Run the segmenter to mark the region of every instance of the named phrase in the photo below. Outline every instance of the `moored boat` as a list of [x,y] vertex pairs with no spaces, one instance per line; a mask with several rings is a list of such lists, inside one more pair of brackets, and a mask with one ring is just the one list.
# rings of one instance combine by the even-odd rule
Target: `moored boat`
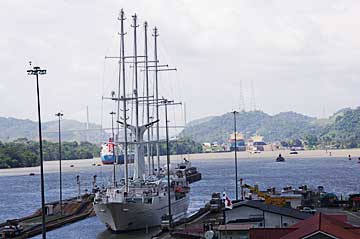
[[[106,165],[107,164],[112,164],[115,162],[117,162],[117,164],[124,164],[124,154],[122,150],[117,145],[117,149],[115,149],[115,146],[111,139],[111,137],[108,142],[103,144],[102,143],[100,155],[101,161],[101,162]],[[134,163],[134,153],[129,153],[127,158],[127,162],[130,163]],[[114,150],[118,151],[114,153],[113,150]]]

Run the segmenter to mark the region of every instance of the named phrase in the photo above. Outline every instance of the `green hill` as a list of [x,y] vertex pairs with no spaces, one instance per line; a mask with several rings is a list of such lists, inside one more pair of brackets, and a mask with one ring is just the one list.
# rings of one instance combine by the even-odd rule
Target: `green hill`
[[[261,111],[253,111],[249,112],[240,112],[237,116],[237,131],[242,132],[246,138],[258,134],[264,136],[264,141],[280,141],[282,140],[298,138],[306,134],[318,134],[321,130],[322,127],[318,124],[316,124],[316,118],[306,116],[292,112],[286,112],[271,116]],[[188,126],[182,131],[181,136],[189,137],[198,142],[215,142],[223,143],[228,140],[229,134],[233,132],[233,114],[227,112],[226,114],[212,118],[202,123]]]
[[323,141],[327,142],[331,142],[332,144],[341,145],[342,147],[351,148],[360,147],[360,107],[353,110],[348,108],[340,111],[334,114],[329,120],[330,123],[325,126],[323,131],[320,136]]
[[[237,130],[245,135],[246,138],[258,134],[264,136],[264,140],[268,142],[281,141],[286,141],[294,139],[300,139],[311,145],[335,145],[338,147],[360,147],[360,108],[353,109],[347,108],[339,111],[327,119],[319,119],[292,112],[284,112],[272,116],[261,111],[241,112],[237,115]],[[208,142],[217,142],[222,143],[227,142],[229,136],[233,131],[233,114],[227,112],[226,114],[209,118],[208,116],[205,120],[197,120],[195,124],[188,124],[186,128],[181,132],[180,137],[190,138],[199,143]]]
[[[12,141],[18,138],[26,138],[30,140],[38,140],[38,123],[35,121],[18,119],[10,117],[0,117],[0,141]],[[74,120],[69,120],[65,119],[61,121],[62,133],[62,139],[65,141],[74,141],[81,142],[85,141],[94,142],[99,142],[100,138],[100,129],[102,126],[90,123],[89,126],[90,131],[86,131],[86,123],[81,122]],[[44,140],[57,141],[58,137],[58,121],[51,121],[45,122],[42,125],[43,136]],[[106,137],[107,134],[102,130],[102,135]]]

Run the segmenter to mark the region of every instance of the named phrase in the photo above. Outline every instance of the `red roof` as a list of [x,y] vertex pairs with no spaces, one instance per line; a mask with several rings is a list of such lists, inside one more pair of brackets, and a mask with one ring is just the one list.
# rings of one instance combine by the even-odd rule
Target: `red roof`
[[360,234],[360,228],[352,228],[348,230],[350,230],[350,231]]
[[327,215],[319,213],[288,228],[275,228],[271,230],[265,231],[265,229],[255,228],[257,229],[250,229],[250,238],[263,239],[298,239],[321,232],[334,236],[338,238],[349,239],[360,239],[360,228],[354,227],[346,222],[346,216],[342,215]]
[[291,228],[251,228],[249,231],[249,238],[252,239],[277,239],[283,236],[292,232],[297,229]]

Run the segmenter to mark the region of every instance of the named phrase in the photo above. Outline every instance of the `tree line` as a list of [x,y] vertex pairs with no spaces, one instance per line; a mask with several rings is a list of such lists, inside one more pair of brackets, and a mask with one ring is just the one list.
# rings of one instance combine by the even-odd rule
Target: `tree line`
[[[202,151],[202,145],[189,138],[184,138],[179,140],[171,141],[169,143],[169,153],[172,155],[177,155],[195,153],[201,153]],[[167,153],[166,147],[166,143],[161,143],[159,146],[159,154],[162,155],[166,155]]]
[[[39,152],[39,142],[25,139],[26,138],[22,138],[11,142],[4,143],[0,141],[0,168],[4,168],[27,167],[36,166],[40,165]],[[87,142],[62,142],[62,159],[66,160],[75,159],[86,159],[96,157],[98,157],[100,149],[97,145]],[[59,158],[59,147],[58,143],[56,143],[44,140],[43,143],[43,157],[45,161],[58,160]]]
[[[40,165],[39,152],[39,142],[37,141],[29,140],[25,138],[21,138],[11,142],[0,142],[0,168],[5,168],[28,167]],[[79,142],[74,141],[72,142],[62,142],[62,160],[81,159],[87,159],[100,156],[100,148],[98,145],[87,142]],[[170,154],[180,154],[197,153],[201,152],[201,145],[190,139],[182,139],[175,141],[170,141],[169,146]],[[58,160],[59,158],[59,145],[56,143],[44,140],[43,143],[43,157],[45,161]],[[164,143],[159,144],[160,155],[166,155],[166,144]],[[156,154],[155,148],[153,153]]]

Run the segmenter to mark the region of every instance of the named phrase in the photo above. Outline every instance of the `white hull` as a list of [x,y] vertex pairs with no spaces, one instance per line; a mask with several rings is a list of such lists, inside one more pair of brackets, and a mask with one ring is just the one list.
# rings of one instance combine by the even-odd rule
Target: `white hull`
[[[153,204],[135,203],[122,203],[118,202],[100,203],[94,203],[94,209],[98,218],[110,229],[118,232],[136,230],[158,226],[161,224],[161,217],[168,213],[168,197],[157,197]],[[185,217],[189,203],[189,197],[187,194],[186,196],[176,201],[172,197],[172,214],[174,219]]]

